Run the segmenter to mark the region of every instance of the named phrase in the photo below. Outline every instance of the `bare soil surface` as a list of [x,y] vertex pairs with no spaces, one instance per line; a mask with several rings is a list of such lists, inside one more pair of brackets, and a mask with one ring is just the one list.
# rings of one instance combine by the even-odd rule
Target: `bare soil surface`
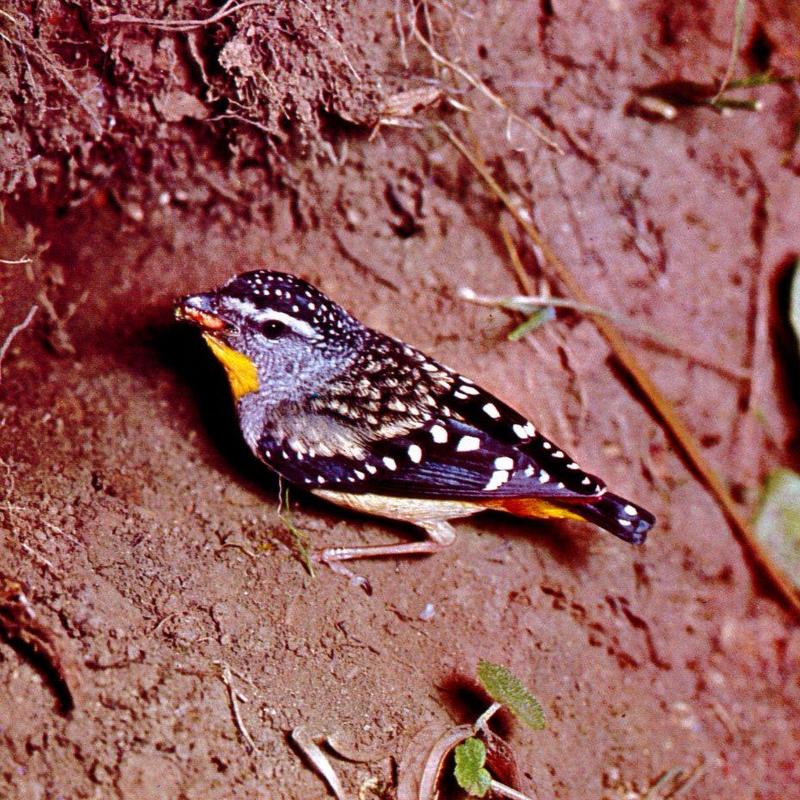
[[[769,467],[798,464],[796,368],[782,324],[786,271],[798,251],[798,94],[792,82],[737,94],[764,103],[760,113],[682,106],[673,121],[642,111],[634,100],[642,88],[679,80],[716,87],[728,63],[734,3],[432,3],[415,16],[421,34],[508,104],[514,118],[415,41],[404,2],[161,4],[19,2],[0,16],[0,185],[6,197],[0,237],[0,343],[36,304],[34,321],[14,338],[0,363],[0,577],[21,582],[46,644],[0,638],[0,798],[93,798],[322,798],[329,790],[289,740],[294,729],[332,738],[331,760],[350,797],[394,797],[398,763],[421,728],[470,721],[485,705],[473,681],[480,658],[508,665],[538,696],[549,720],[537,733],[502,718],[498,729],[517,754],[521,789],[538,798],[790,798],[800,784],[800,636],[796,620],[754,571],[713,499],[684,464],[590,321],[566,312],[519,343],[505,339],[518,318],[461,300],[461,286],[496,295],[519,291],[499,226],[507,226],[537,287],[560,293],[536,251],[434,124],[443,119],[481,155],[599,305],[661,330],[704,361],[630,338],[644,366],[681,413],[748,515]],[[660,523],[640,550],[584,525],[530,523],[488,514],[460,523],[455,546],[435,557],[362,563],[372,597],[326,569],[310,578],[277,507],[277,482],[244,450],[221,372],[195,334],[171,323],[171,300],[259,266],[291,271],[313,282],[363,320],[433,354],[515,405],[613,487],[654,510]],[[800,18],[796,5],[777,1],[749,4],[737,74],[799,74]],[[326,506],[298,490],[290,496],[290,517],[312,547],[402,540],[414,531]],[[75,702],[71,711],[46,661],[57,652]],[[388,100],[409,88],[428,91],[401,117]],[[676,795],[652,786],[675,768],[690,782]],[[145,20],[207,20],[169,30]],[[382,115],[419,126],[373,128]]]

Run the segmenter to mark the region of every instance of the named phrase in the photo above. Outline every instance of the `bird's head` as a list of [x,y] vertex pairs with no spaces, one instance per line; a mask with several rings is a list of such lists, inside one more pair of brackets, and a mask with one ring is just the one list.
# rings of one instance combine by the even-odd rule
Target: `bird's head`
[[359,349],[364,329],[357,321],[310,284],[289,274],[265,270],[243,273],[215,290],[182,298],[176,305],[176,317],[199,326],[207,343],[226,371],[236,400],[255,392],[268,404],[299,401],[321,388],[325,382],[345,369]]

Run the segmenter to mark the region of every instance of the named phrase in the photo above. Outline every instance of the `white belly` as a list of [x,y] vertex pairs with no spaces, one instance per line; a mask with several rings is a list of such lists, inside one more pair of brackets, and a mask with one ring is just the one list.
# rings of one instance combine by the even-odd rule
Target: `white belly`
[[325,490],[314,490],[313,494],[331,502],[360,512],[408,522],[415,524],[430,523],[468,516],[486,509],[481,505],[465,501],[405,498],[370,494],[352,494],[344,492]]

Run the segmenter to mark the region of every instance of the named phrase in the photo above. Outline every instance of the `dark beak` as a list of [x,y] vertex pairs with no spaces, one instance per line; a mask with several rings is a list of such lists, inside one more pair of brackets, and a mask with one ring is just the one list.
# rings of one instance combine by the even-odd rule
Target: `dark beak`
[[217,301],[216,295],[212,293],[205,293],[182,298],[175,304],[175,315],[177,320],[189,322],[208,332],[217,333],[226,330],[230,326],[216,313]]

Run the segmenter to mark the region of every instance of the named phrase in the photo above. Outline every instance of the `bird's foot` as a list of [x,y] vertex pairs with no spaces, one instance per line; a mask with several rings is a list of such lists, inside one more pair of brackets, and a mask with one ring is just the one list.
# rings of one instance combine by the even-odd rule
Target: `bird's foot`
[[328,557],[329,551],[337,548],[329,548],[314,553],[310,556],[313,562],[324,565],[330,568],[332,572],[347,578],[351,586],[356,586],[364,590],[367,595],[371,596],[373,592],[372,587],[368,579],[363,576],[357,574],[340,561]]
[[447,522],[438,522],[423,527],[431,538],[420,542],[409,542],[386,545],[332,547],[318,551],[312,555],[312,560],[327,566],[334,572],[347,577],[352,585],[360,586],[368,594],[372,595],[372,588],[368,580],[349,569],[343,562],[366,558],[387,557],[400,557],[412,555],[428,555],[441,551],[450,545],[455,537],[455,532]]

